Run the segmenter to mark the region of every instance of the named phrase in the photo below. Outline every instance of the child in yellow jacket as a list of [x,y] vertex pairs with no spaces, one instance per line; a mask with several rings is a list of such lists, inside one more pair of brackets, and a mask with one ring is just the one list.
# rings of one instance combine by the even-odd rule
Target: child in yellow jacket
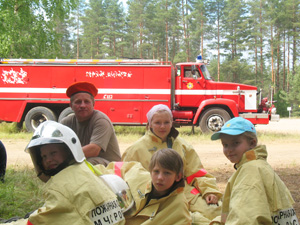
[[186,198],[184,194],[183,163],[181,156],[177,152],[172,149],[163,149],[155,153],[151,159],[149,169],[150,173],[142,167],[142,165],[138,162],[111,162],[105,169],[102,165],[98,165],[100,170],[104,173],[109,171],[122,177],[127,183],[130,189],[134,202],[132,209],[125,213],[126,224],[135,225],[155,225],[159,224],[170,225],[186,225],[191,224],[191,219]]
[[235,224],[288,224],[299,225],[293,206],[294,201],[288,189],[283,182],[267,162],[267,153],[266,146],[262,145],[257,145],[257,138],[255,128],[251,122],[241,117],[235,117],[225,123],[219,132],[214,133],[211,137],[212,140],[221,139],[224,155],[234,164],[235,172],[228,181],[223,199],[221,222],[226,225]]
[[30,153],[37,175],[45,184],[42,190],[45,201],[43,206],[40,207],[31,214],[28,219],[12,220],[5,221],[5,223],[13,221],[11,225],[46,225],[55,224],[90,225],[100,224],[105,225],[125,225],[125,220],[118,199],[114,192],[99,177],[100,173],[96,174],[91,164],[86,161],[80,142],[76,134],[68,127],[53,121],[46,121],[39,126],[36,130],[25,150]]

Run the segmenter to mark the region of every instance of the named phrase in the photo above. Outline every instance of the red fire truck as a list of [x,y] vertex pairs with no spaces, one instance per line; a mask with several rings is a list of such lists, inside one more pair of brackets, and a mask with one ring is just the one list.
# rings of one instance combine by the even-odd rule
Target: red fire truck
[[266,111],[259,113],[257,109],[258,92],[256,87],[242,84],[213,81],[204,62],[200,59],[195,62],[178,63],[174,66],[168,62],[162,62],[155,60],[88,60],[36,59],[0,59],[0,120],[14,122],[22,125],[25,120],[25,125],[28,131],[34,131],[39,124],[46,120],[59,120],[71,113],[69,106],[69,99],[65,94],[68,86],[77,81],[86,81],[94,83],[99,90],[95,100],[95,108],[107,114],[115,125],[146,125],[146,114],[151,107],[157,104],[165,104],[169,106],[173,113],[175,125],[181,125],[200,126],[202,132],[215,131],[219,130],[226,121],[233,117],[241,116],[256,124],[268,124],[270,120],[279,120],[274,104]]

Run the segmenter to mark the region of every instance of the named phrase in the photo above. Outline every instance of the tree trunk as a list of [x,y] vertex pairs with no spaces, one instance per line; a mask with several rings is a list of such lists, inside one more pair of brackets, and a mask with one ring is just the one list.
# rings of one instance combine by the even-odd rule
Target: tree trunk
[[263,35],[262,22],[263,24],[262,17],[262,1],[260,1],[260,35],[261,33],[260,38],[260,64],[261,80],[261,85],[263,88],[264,81],[263,64]]
[[141,21],[139,27],[140,25],[140,47],[139,45],[140,49],[140,58],[142,59],[143,58],[142,51],[143,36],[143,24]]
[[[189,30],[189,24],[187,20],[186,25],[187,39],[187,58],[188,56],[187,60],[189,63],[190,59],[190,47],[189,36],[189,32],[188,28]],[[188,3],[188,0],[186,0],[186,18],[188,15],[188,11],[187,7]]]
[[287,56],[287,92],[289,92],[289,85],[290,75],[290,71],[289,64],[290,66],[290,61],[289,54],[290,56],[289,48],[290,50],[289,43],[289,36],[288,34],[288,38],[287,51],[288,51]]
[[203,60],[204,58],[204,46],[203,48],[204,44],[203,46],[204,38],[204,26],[203,15],[203,11],[201,11],[201,53]]
[[254,56],[255,64],[255,83],[257,86],[257,82],[258,70],[258,60],[257,53],[258,55],[257,48],[257,36],[255,36],[255,58]]
[[286,62],[285,55],[285,33],[286,33],[284,30],[283,35],[283,86],[282,84],[283,90],[286,90],[286,81],[285,66],[285,60]]
[[187,43],[188,39],[187,41],[186,25],[185,18],[185,13],[184,0],[180,1],[182,2],[182,20],[183,24],[184,36],[184,40],[186,49],[187,59],[186,58],[187,62],[189,61],[189,57]]
[[271,41],[270,46],[271,44],[270,48],[271,46],[271,72],[272,80],[272,84],[275,88],[275,84],[274,69],[274,54],[273,50],[274,52],[273,45],[273,26],[271,23]]
[[[166,61],[168,61],[168,20],[166,17]],[[168,10],[168,4],[167,0],[166,1],[166,13]]]
[[280,72],[280,43],[279,45],[280,41],[280,32],[278,28],[277,39],[278,43],[277,44],[277,73],[276,86],[278,91],[280,87],[280,82],[279,78]]
[[218,59],[218,81],[220,81],[220,10],[218,6],[218,10],[217,14],[218,12],[217,25],[217,31],[218,29],[217,33],[218,31],[217,38],[217,43]]

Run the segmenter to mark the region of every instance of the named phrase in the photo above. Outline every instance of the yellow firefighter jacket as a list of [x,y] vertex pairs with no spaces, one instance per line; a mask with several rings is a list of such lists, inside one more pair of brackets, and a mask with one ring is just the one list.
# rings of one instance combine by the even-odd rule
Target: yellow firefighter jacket
[[50,178],[44,187],[43,195],[45,199],[45,204],[29,217],[27,224],[32,225],[70,224],[75,225],[89,225],[102,224],[100,225],[116,224],[120,225],[125,224],[125,220],[123,216],[115,194],[89,169],[86,163],[76,164],[69,166]]
[[103,173],[112,173],[121,176],[127,183],[130,189],[135,204],[133,208],[125,214],[126,220],[126,224],[131,225],[187,225],[191,224],[191,220],[186,199],[183,190],[184,182],[177,186],[165,197],[158,199],[151,199],[150,202],[148,198],[152,189],[152,185],[150,173],[144,169],[140,163],[136,162],[111,162],[106,168],[102,165],[95,166]]
[[256,224],[263,224],[267,225],[276,224],[299,224],[292,206],[294,202],[288,189],[279,177],[273,170],[266,160],[267,156],[266,146],[258,146],[253,149],[245,152],[240,162],[235,165],[236,171],[229,180],[224,194],[222,210],[222,224],[245,224],[249,225]]

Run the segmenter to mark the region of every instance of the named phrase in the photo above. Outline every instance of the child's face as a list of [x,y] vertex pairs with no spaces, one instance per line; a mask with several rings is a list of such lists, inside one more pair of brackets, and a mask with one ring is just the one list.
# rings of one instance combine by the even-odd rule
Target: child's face
[[153,133],[159,137],[164,141],[166,141],[166,139],[171,130],[172,126],[172,121],[171,117],[168,112],[164,111],[163,112],[159,112],[154,114],[151,121],[150,126],[150,128],[152,128]]
[[166,169],[163,168],[159,165],[157,163],[153,169],[152,168],[151,175],[153,186],[154,186],[157,193],[161,196],[165,194],[166,194],[169,189],[174,183],[176,181],[178,182],[181,178],[181,174],[177,175],[176,172]]
[[68,155],[63,146],[59,144],[51,144],[47,145],[43,145],[40,150],[41,150],[42,163],[45,170],[55,169],[58,166],[66,160]]
[[223,152],[226,157],[233,163],[238,163],[241,159],[244,153],[249,150],[255,147],[254,139],[250,141],[246,136],[242,135],[233,135],[221,134],[220,136],[223,147]]

